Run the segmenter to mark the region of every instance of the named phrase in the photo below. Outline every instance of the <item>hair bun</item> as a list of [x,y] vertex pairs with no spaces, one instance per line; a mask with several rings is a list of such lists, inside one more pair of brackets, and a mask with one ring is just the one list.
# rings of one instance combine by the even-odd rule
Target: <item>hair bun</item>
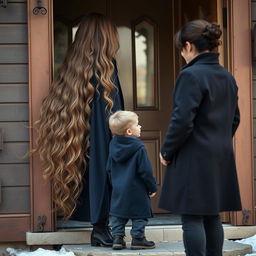
[[211,23],[211,24],[206,26],[204,31],[203,31],[202,35],[211,39],[219,39],[221,37],[222,33],[221,29],[219,24],[215,23]]
[[221,29],[219,24],[215,23],[210,23],[208,26],[207,24],[202,34],[204,37],[208,38],[208,39],[210,43],[214,48],[220,45],[221,43],[222,42],[218,39],[221,37],[222,33]]

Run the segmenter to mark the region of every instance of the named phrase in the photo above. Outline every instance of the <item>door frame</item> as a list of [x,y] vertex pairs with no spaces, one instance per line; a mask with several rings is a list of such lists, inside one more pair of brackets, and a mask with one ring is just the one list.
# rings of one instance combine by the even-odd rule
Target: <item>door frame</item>
[[[42,100],[48,93],[52,80],[52,43],[53,33],[52,29],[53,21],[53,4],[51,0],[47,0],[43,1],[43,6],[48,12],[44,15],[39,12],[36,16],[33,11],[36,6],[37,1],[32,0],[28,0],[28,37],[29,77],[29,113],[30,135],[30,149],[35,148],[37,136],[37,132],[35,126],[35,122],[39,117],[39,112]],[[44,180],[42,176],[42,163],[37,153],[30,155],[30,162],[31,202],[31,231],[35,232],[48,231],[54,231],[55,227],[55,221],[52,198],[51,184],[48,180]],[[46,217],[45,224],[42,216]]]
[[[253,177],[253,156],[252,143],[253,139],[252,126],[252,106],[251,53],[251,30],[250,10],[251,12],[250,0],[228,0],[228,4],[230,40],[230,58],[231,70],[238,83],[239,89],[239,100],[241,115],[241,123],[234,140],[235,152],[237,164],[243,208],[251,212],[248,216],[239,211],[232,214],[232,225],[255,225],[254,210]],[[39,118],[39,111],[42,100],[48,93],[52,79],[53,53],[52,41],[53,35],[53,4],[51,0],[45,0],[43,3],[47,11],[46,15],[39,14],[34,16],[33,11],[36,1],[28,0],[28,20],[29,42],[29,102],[30,124],[31,129],[30,134],[31,150],[35,145],[37,134],[33,126],[34,122]],[[47,219],[42,231],[55,231],[55,218],[53,210],[51,183],[42,178],[42,167],[38,154],[33,154],[30,158],[31,190],[31,231],[36,232],[41,230],[38,220],[39,216],[46,216]],[[173,0],[173,8],[179,5],[177,0]],[[172,22],[179,22],[179,17],[174,17]],[[174,64],[177,59],[177,53],[174,58]],[[248,134],[245,138],[244,134]]]
[[254,185],[254,170],[253,161],[254,157],[253,150],[253,108],[252,85],[252,65],[251,30],[251,0],[228,0],[228,16],[229,36],[229,54],[230,70],[237,82],[239,90],[238,92],[240,112],[241,114],[241,122],[234,139],[234,143],[235,153],[238,175],[243,211],[232,213],[232,224],[237,225],[255,225]]

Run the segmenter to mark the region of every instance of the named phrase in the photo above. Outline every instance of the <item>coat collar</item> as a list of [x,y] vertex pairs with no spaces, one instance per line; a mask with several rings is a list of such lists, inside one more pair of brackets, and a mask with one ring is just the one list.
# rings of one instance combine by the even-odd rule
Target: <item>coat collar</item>
[[219,53],[217,52],[207,52],[205,53],[201,53],[198,55],[193,59],[186,65],[182,68],[182,70],[193,65],[200,64],[219,64],[219,59],[218,61],[219,55]]

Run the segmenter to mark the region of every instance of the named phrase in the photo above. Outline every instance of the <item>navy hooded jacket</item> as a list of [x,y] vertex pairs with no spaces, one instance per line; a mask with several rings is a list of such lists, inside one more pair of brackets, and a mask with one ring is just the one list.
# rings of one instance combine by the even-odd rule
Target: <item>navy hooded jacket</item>
[[153,176],[151,164],[148,158],[145,147],[141,141],[135,137],[131,136],[115,136],[110,143],[109,150],[109,156],[107,166],[107,168],[112,186],[112,191],[110,215],[122,218],[148,218],[152,217],[151,202],[149,196],[150,193],[156,192],[157,188],[156,182]]

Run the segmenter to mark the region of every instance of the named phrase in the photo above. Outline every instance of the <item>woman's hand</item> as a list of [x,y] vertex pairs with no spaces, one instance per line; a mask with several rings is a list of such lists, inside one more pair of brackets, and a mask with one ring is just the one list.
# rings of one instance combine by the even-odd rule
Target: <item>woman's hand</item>
[[162,157],[161,153],[161,151],[159,155],[160,159],[160,162],[165,166],[166,166],[171,162],[166,160]]
[[156,192],[149,194],[149,197],[152,198],[156,195]]

